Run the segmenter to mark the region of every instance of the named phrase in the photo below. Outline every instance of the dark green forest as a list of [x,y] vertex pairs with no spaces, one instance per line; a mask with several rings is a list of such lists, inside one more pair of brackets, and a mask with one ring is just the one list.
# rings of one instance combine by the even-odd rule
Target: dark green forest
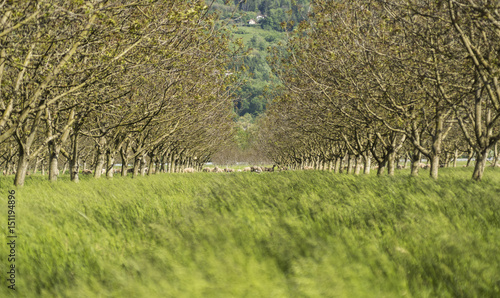
[[[281,42],[285,41],[287,31],[292,31],[298,24],[306,19],[310,8],[310,0],[251,0],[244,1],[234,0],[230,1],[222,0],[207,0],[207,4],[211,6],[211,11],[220,15],[221,20],[233,26],[233,41],[241,39],[247,50],[245,56],[233,66],[239,73],[241,83],[235,95],[235,117],[242,116],[248,114],[252,115],[244,119],[252,119],[264,112],[269,98],[266,94],[275,93],[279,86],[279,82],[272,72],[267,60],[269,47],[279,47]],[[255,21],[254,25],[251,20]]]

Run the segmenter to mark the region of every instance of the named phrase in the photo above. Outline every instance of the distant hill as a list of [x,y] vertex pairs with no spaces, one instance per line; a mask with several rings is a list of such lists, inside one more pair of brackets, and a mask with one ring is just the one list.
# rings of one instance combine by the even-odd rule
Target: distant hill
[[[265,109],[267,101],[263,94],[265,90],[279,83],[277,79],[273,74],[266,60],[268,47],[272,47],[285,40],[285,31],[292,31],[297,24],[306,19],[309,12],[311,0],[249,0],[245,1],[233,0],[228,1],[222,0],[211,1],[207,0],[207,5],[211,5],[211,11],[220,14],[220,18],[237,26],[234,32],[234,39],[242,39],[249,52],[242,62],[248,71],[243,75],[246,82],[237,93],[237,101],[235,105],[235,111],[240,117],[248,113],[254,116],[261,114]],[[235,67],[242,67],[241,62]],[[248,24],[252,20],[256,24]]]
[[[212,5],[213,9],[221,12],[222,18],[226,19],[230,18],[236,23],[241,25],[246,24],[251,20],[256,21],[258,26],[264,29],[282,31],[293,29],[294,26],[307,18],[310,8],[310,0],[245,0],[247,1],[233,0],[229,1],[225,0],[216,0]],[[291,28],[283,28],[281,23],[293,21]],[[208,5],[213,2],[211,0],[207,0]]]

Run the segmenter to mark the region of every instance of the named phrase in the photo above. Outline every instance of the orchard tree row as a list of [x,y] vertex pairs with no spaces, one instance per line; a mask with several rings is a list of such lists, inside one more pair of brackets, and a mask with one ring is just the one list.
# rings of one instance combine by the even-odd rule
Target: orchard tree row
[[388,174],[393,174],[396,165],[402,156],[408,155],[411,160],[412,175],[417,175],[422,157],[430,161],[430,175],[437,180],[439,167],[467,152],[475,157],[474,180],[482,180],[489,152],[496,151],[500,135],[500,4],[494,1],[478,0],[448,0],[438,1],[416,0],[390,0],[331,1],[315,0],[309,22],[303,22],[282,51],[273,52],[274,69],[285,86],[284,94],[276,98],[266,118],[261,142],[272,159],[283,164],[331,167],[343,160],[356,164],[364,161],[365,172],[369,171],[372,161],[376,161],[379,175],[388,167]]
[[29,169],[36,171],[42,165],[48,167],[49,180],[56,181],[61,161],[68,165],[72,181],[78,181],[81,166],[88,163],[97,179],[104,173],[110,178],[114,173],[113,165],[119,161],[122,165],[121,175],[126,175],[129,162],[134,165],[132,172],[136,175],[147,168],[149,174],[160,171],[174,170],[180,166],[200,166],[232,136],[232,78],[227,71],[232,51],[238,51],[238,47],[230,44],[229,35],[215,16],[207,13],[209,9],[204,1],[162,0],[90,0],[84,1],[48,0],[0,1],[0,166],[5,174],[15,173],[14,185],[23,185]]

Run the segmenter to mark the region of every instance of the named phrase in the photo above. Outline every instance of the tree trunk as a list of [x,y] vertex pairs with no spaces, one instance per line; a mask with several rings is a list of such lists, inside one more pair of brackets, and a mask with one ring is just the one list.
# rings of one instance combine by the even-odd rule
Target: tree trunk
[[150,155],[149,163],[148,166],[147,175],[150,176],[153,174],[154,166],[154,155]]
[[180,159],[179,158],[176,153],[176,155],[174,155],[173,159],[172,168],[172,172],[175,173],[179,172],[180,163]]
[[128,170],[128,152],[122,148],[120,150],[121,161],[122,159],[121,176],[123,177],[127,176]]
[[140,167],[141,163],[141,158],[139,157],[135,157],[134,162],[133,173],[133,177],[137,177],[139,174]]
[[109,178],[113,178],[114,172],[114,167],[115,153],[110,151],[111,150],[107,150],[106,155],[106,177]]
[[160,172],[165,173],[166,173],[165,159],[165,155],[164,153],[161,157],[161,161],[160,159],[161,164],[160,168]]
[[56,142],[51,141],[48,145],[49,149],[49,181],[53,182],[57,181],[57,177],[59,174],[58,167],[58,163],[59,151],[55,143]]
[[79,168],[78,157],[75,157],[75,154],[72,159],[70,161],[70,177],[72,182],[78,183],[79,181]]
[[439,159],[440,161],[439,155],[434,155],[430,157],[431,161],[430,177],[434,179],[438,179],[439,163]]
[[415,176],[414,177],[418,176],[420,167],[421,154],[419,150],[415,149],[411,157],[411,176]]
[[176,155],[174,155],[173,162],[172,166],[173,168],[172,172],[174,173],[178,173],[179,171],[180,166],[180,162],[181,162],[179,157],[176,153]]
[[454,157],[453,166],[455,169],[457,166],[457,160],[459,155],[458,154],[458,149],[455,149],[454,153]]
[[155,175],[159,173],[160,172],[161,164],[160,160],[156,157],[153,163],[154,165],[154,169],[153,174],[155,174]]
[[383,175],[387,162],[387,157],[386,157],[381,161],[383,162],[380,162],[378,166],[379,166],[378,170],[377,171],[377,176],[379,176]]
[[489,149],[488,148],[483,151],[480,152],[476,152],[476,161],[474,171],[472,177],[474,180],[478,181],[482,180],[486,163]]
[[24,150],[23,150],[22,146],[19,146],[19,157],[17,166],[17,170],[15,176],[14,185],[17,186],[23,186],[25,182],[25,180],[27,169],[29,162],[29,154]]
[[102,174],[102,171],[104,167],[105,159],[105,154],[103,153],[99,153],[97,156],[96,164],[94,173],[94,177],[96,178],[100,178]]
[[498,167],[499,165],[499,156],[498,147],[498,143],[499,142],[495,143],[494,148],[494,158],[493,165],[491,166],[495,167]]
[[470,165],[470,163],[472,159],[474,156],[475,153],[471,148],[468,154],[468,159],[466,165],[466,167],[469,167]]
[[395,172],[395,164],[396,154],[394,151],[387,156],[388,160],[388,175],[390,176],[394,176]]
[[99,178],[101,177],[105,161],[105,153],[103,150],[103,148],[99,147],[98,150],[96,160],[95,170],[94,173],[94,177],[98,179]]
[[141,176],[145,176],[146,170],[146,160],[145,156],[142,156],[140,162],[140,170]]
[[7,168],[6,174],[7,176],[12,174],[12,173],[14,166],[12,165],[13,164],[9,162]]
[[77,161],[72,160],[70,164],[71,177],[71,181],[78,183],[79,181],[79,166]]
[[334,169],[334,173],[338,174],[340,171],[341,163],[341,159],[340,157],[336,157],[335,160]]
[[65,162],[63,168],[62,175],[66,175],[65,174],[67,170],[68,162]]
[[101,177],[103,168],[105,163],[106,155],[105,147],[106,145],[106,141],[105,137],[100,137],[100,138],[97,145],[97,156],[95,162],[95,169],[94,176],[95,178],[99,178]]
[[363,156],[364,160],[364,173],[365,175],[369,175],[370,174],[371,166],[371,157],[369,153],[365,153]]
[[50,181],[54,182],[57,181],[57,176],[59,175],[58,166],[58,154],[54,153],[56,152],[51,152],[49,156],[49,181]]
[[186,166],[187,164],[187,162],[184,156],[181,160],[180,158],[180,166],[178,170],[178,172],[181,172],[182,173],[187,166]]
[[39,158],[37,155],[34,166],[33,174],[36,174],[38,170],[39,162]]
[[170,153],[168,157],[168,165],[167,167],[168,173],[172,173],[173,172],[172,168],[173,160],[173,153]]
[[360,158],[361,158],[360,156],[356,156],[355,159],[355,168],[354,175],[358,175],[360,174],[361,166],[361,162]]
[[78,136],[79,135],[75,134],[71,136],[71,138],[72,152],[70,161],[70,178],[72,182],[78,183],[79,181],[79,165],[78,144]]
[[348,175],[352,173],[352,156],[350,155],[349,154],[348,158],[347,173]]

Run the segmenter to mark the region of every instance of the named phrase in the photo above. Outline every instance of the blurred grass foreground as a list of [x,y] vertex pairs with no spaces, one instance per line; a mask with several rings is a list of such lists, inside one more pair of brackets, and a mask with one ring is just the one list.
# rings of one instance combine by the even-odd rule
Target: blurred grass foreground
[[500,170],[488,169],[482,182],[470,181],[470,168],[442,169],[438,182],[426,177],[410,178],[406,172],[390,177],[336,175],[328,172],[306,171],[271,173],[223,173],[167,174],[138,178],[88,179],[76,184],[61,179],[56,183],[45,182],[43,177],[32,176],[25,187],[16,190],[16,226],[17,230],[16,291],[9,290],[6,283],[9,249],[7,245],[7,197],[11,181],[4,177],[0,178],[3,205],[0,209],[1,231],[4,241],[0,248],[2,278],[1,297],[451,297],[500,297]]

